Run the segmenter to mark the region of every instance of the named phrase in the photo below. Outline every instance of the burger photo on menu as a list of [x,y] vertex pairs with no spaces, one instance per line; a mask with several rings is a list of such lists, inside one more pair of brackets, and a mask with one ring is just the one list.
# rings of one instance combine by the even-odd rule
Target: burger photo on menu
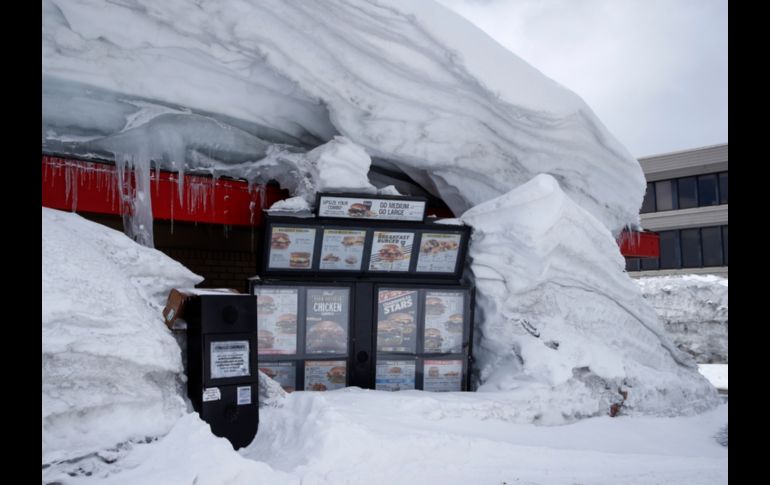
[[433,328],[428,328],[425,332],[424,348],[426,352],[429,351],[437,352],[441,351],[443,340],[440,330]]
[[272,297],[267,295],[257,295],[257,309],[259,314],[268,315],[273,313],[277,308]]
[[288,248],[291,243],[291,240],[288,234],[281,232],[274,232],[271,237],[271,248],[274,249],[280,250]]
[[309,390],[314,391],[325,391],[328,389],[327,388],[324,384],[320,383],[315,383],[311,385]]
[[310,268],[310,256],[311,256],[309,252],[292,252],[290,255],[290,260],[289,264],[291,268]]
[[347,338],[345,329],[335,321],[321,321],[313,325],[307,332],[307,345],[308,351],[317,352],[345,352],[347,349]]
[[441,244],[438,240],[434,239],[429,239],[422,242],[420,250],[424,253],[429,254],[435,253],[441,251]]
[[463,328],[463,323],[464,319],[462,314],[451,314],[445,323],[445,326],[448,332],[454,333],[458,333],[462,332]]
[[414,333],[416,330],[416,325],[413,318],[411,314],[401,312],[392,314],[388,317],[388,321],[399,327],[404,335],[408,335]]
[[440,374],[439,373],[439,368],[435,366],[431,366],[428,370],[428,376],[432,378],[438,378]]
[[368,206],[364,204],[360,203],[352,203],[348,210],[348,214],[352,217],[369,217],[375,215],[370,210],[370,205]]
[[345,246],[354,246],[359,245],[363,246],[365,242],[365,236],[344,236],[341,243]]
[[275,379],[277,375],[275,371],[273,369],[266,367],[261,367],[258,369],[268,377],[272,379]]
[[399,375],[402,373],[402,369],[399,367],[391,367],[388,371],[389,374],[398,375]]
[[265,330],[258,330],[258,349],[272,349],[274,344],[274,337],[271,331]]
[[297,318],[296,314],[283,314],[278,317],[275,323],[275,327],[278,333],[283,334],[297,334]]
[[333,253],[328,253],[328,254],[322,257],[322,261],[329,262],[338,262],[341,258]]
[[402,250],[398,245],[394,244],[385,244],[379,251],[379,255],[381,260],[390,262],[400,260],[404,258],[404,254]]
[[425,301],[425,310],[426,314],[431,315],[439,315],[443,314],[446,308],[442,299],[437,297],[427,297]]
[[335,384],[346,384],[346,367],[336,366],[331,368],[327,374],[327,378],[330,383]]
[[403,341],[403,336],[401,328],[397,323],[388,320],[377,323],[377,342],[379,348],[387,348],[400,346]]
[[352,256],[352,255],[345,259],[345,262],[352,265],[358,263],[358,260],[356,256]]

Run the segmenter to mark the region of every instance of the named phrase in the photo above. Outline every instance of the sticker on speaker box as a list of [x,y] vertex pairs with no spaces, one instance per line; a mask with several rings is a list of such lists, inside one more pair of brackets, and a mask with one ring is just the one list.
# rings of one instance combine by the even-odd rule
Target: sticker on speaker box
[[204,389],[203,396],[203,400],[204,402],[220,400],[221,398],[221,393],[218,387],[208,388]]
[[251,386],[247,386],[243,387],[237,387],[237,405],[244,405],[251,404]]

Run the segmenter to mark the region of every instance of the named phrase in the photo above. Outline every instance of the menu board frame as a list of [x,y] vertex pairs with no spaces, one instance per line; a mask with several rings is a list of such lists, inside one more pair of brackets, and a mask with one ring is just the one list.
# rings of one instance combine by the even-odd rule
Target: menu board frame
[[[376,281],[403,279],[408,274],[410,281],[427,282],[443,279],[458,280],[462,277],[470,239],[470,226],[392,221],[328,219],[304,219],[267,215],[265,226],[261,270],[261,274],[268,276],[295,276],[299,275],[363,279]],[[271,238],[274,227],[293,227],[309,229],[315,229],[315,244],[312,251],[312,262],[308,268],[282,268],[270,267],[271,255]],[[334,231],[364,231],[364,242],[357,269],[331,269],[321,268],[322,252],[324,248],[324,238],[329,230]],[[412,234],[408,268],[390,271],[382,265],[371,266],[372,253],[386,250],[384,243],[379,244],[375,243],[375,232],[408,233]],[[420,267],[425,268],[423,245],[432,239],[436,255],[431,254],[427,257],[436,258],[444,257],[442,262],[433,261],[427,267],[438,268],[434,271],[418,271]],[[447,261],[446,255],[456,252],[456,257],[453,268]],[[443,239],[434,235],[447,235]],[[458,247],[451,247],[455,242]],[[338,255],[342,260],[345,255]],[[402,260],[408,259],[402,255]]]
[[[423,223],[425,220],[429,200],[425,197],[417,196],[401,196],[353,193],[318,193],[316,199],[316,213],[318,217],[346,219],[352,219],[358,221],[399,221]],[[326,209],[329,202],[338,202],[342,210],[338,211],[330,211]],[[405,213],[396,213],[404,207],[392,207],[395,205],[400,206],[411,205]],[[354,204],[362,210],[356,214],[350,213]],[[369,202],[371,205],[363,206],[363,202]]]

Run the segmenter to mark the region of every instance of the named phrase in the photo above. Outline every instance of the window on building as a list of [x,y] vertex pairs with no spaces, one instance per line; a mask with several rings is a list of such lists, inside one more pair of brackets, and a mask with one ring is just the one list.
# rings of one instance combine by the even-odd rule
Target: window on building
[[649,182],[646,186],[646,190],[642,206],[639,213],[650,213],[656,211],[655,204],[655,196],[654,183]]
[[688,229],[686,230],[682,230],[680,235],[682,255],[682,267],[702,267],[700,236],[700,229]]
[[660,241],[660,256],[659,265],[660,269],[681,268],[681,255],[679,241],[679,231],[673,230],[675,231],[662,231],[659,233]]
[[723,254],[724,264],[728,266],[728,253],[729,255],[728,248],[728,225],[722,226],[722,228]]
[[657,211],[663,211],[675,209],[676,187],[675,181],[669,180],[655,182],[656,205]]
[[641,258],[641,270],[646,271],[655,270],[659,270],[659,258]]
[[719,182],[720,204],[728,204],[728,172],[724,172],[719,174]]
[[679,209],[693,208],[698,206],[698,185],[695,177],[686,177],[678,179],[678,195]]
[[698,176],[698,183],[699,205],[704,206],[718,205],[720,201],[717,190],[718,182],[717,174],[710,174],[708,175],[704,175]]
[[722,236],[722,231],[720,227],[710,227],[701,229],[703,263],[703,266],[721,266],[723,263]]

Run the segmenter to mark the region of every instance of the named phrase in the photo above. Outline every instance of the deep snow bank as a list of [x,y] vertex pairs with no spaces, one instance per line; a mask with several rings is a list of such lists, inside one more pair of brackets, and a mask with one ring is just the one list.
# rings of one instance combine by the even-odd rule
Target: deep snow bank
[[478,327],[476,350],[482,391],[517,389],[535,421],[558,422],[607,412],[611,404],[622,401],[620,391],[627,392],[624,408],[630,411],[670,414],[698,412],[717,405],[718,398],[714,388],[698,373],[694,362],[673,345],[658,322],[653,308],[640,297],[639,289],[624,271],[624,261],[610,232],[595,218],[571,200],[560,188],[556,180],[547,175],[539,175],[526,184],[463,214],[461,220],[474,227],[470,256],[478,290]]
[[202,279],[160,252],[136,244],[123,234],[70,213],[42,208],[42,387],[43,463],[73,458],[129,440],[165,434],[186,410],[178,388],[177,376],[182,370],[180,348],[162,321],[161,310],[171,287],[193,286]]
[[[113,156],[123,163],[149,167],[151,158],[174,170],[193,167],[215,168],[225,164],[258,182],[271,178],[276,164],[291,168],[293,158],[341,134],[370,154],[381,165],[403,171],[446,202],[457,213],[502,194],[540,173],[550,173],[573,199],[613,231],[637,220],[645,182],[637,161],[611,136],[580,97],[541,74],[467,21],[434,1],[381,1],[227,0],[209,3],[186,0],[108,2],[104,0],[44,0],[43,5],[43,140],[45,148],[59,152]],[[304,172],[294,166],[292,186],[302,187]]]
[[676,275],[659,277],[644,277],[636,280],[645,299],[653,305],[662,324],[670,337],[679,348],[691,355],[700,363],[728,363],[728,279],[712,275]]

